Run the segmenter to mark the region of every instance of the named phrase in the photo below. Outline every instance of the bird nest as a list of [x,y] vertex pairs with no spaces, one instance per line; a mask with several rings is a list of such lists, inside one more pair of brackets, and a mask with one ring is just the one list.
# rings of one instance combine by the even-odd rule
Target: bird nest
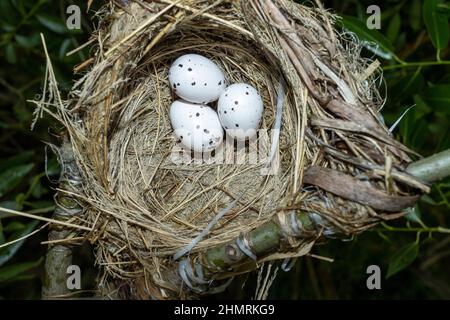
[[[121,298],[183,298],[220,291],[232,276],[251,270],[266,261],[297,257],[308,253],[316,241],[324,237],[348,237],[372,227],[382,220],[397,218],[403,215],[403,209],[412,206],[426,186],[403,171],[413,153],[393,138],[385,126],[379,112],[384,104],[375,84],[382,78],[377,63],[360,58],[361,46],[351,34],[339,33],[335,27],[337,17],[324,10],[320,3],[306,6],[283,0],[217,1],[162,0],[153,2],[130,1],[125,5],[112,2],[99,11],[100,25],[92,40],[92,57],[76,69],[88,69],[74,85],[66,101],[60,97],[50,64],[47,92],[38,104],[38,113],[45,111],[57,118],[64,127],[63,146],[59,149],[63,166],[63,180],[58,193],[74,198],[82,207],[84,213],[71,218],[72,222],[86,227],[76,232],[76,238],[87,239],[93,246],[97,263],[103,271],[97,283],[105,296],[114,292]],[[225,72],[227,83],[244,82],[253,85],[263,97],[264,111],[256,146],[247,142],[242,145],[228,144],[229,148],[199,160],[178,150],[169,118],[169,107],[175,96],[168,80],[168,69],[175,58],[187,53],[198,53],[211,59]],[[250,158],[253,148],[259,150],[257,160]],[[67,164],[67,156],[76,164],[75,169]]]

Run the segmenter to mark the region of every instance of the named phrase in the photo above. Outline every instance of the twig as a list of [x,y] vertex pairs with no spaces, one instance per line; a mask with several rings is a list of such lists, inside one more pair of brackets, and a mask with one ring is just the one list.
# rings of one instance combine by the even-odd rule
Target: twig
[[27,234],[26,235],[14,240],[8,242],[1,245],[0,244],[0,249],[7,246],[11,245],[15,243],[23,240],[39,232],[45,228],[50,224],[48,223],[47,223],[43,225],[43,226],[36,230]]
[[66,56],[69,56],[88,46],[94,42],[95,42],[95,40],[97,39],[93,38],[83,44],[72,50],[67,53],[66,52]]
[[0,211],[14,215],[21,216],[33,219],[47,222],[60,225],[71,228],[83,230],[88,231],[92,231],[92,229],[88,227],[78,225],[54,219],[44,217],[31,214],[27,213],[0,207]]
[[408,167],[406,171],[417,178],[428,182],[432,182],[437,181],[446,177],[450,176],[450,148],[427,158],[411,163]]

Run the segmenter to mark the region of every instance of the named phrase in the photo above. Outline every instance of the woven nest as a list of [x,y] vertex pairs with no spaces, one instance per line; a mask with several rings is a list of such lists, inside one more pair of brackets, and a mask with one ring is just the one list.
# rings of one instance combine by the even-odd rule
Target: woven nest
[[[376,62],[360,58],[361,45],[349,34],[339,34],[334,27],[336,17],[323,9],[320,3],[308,7],[286,0],[217,1],[182,1],[162,0],[149,2],[110,3],[99,12],[101,22],[93,39],[92,58],[77,69],[90,69],[75,83],[67,101],[60,100],[54,80],[39,107],[55,116],[65,127],[64,144],[60,150],[63,172],[60,193],[72,197],[83,207],[83,214],[72,219],[74,223],[88,227],[89,231],[80,230],[76,233],[94,245],[97,264],[103,269],[98,284],[104,295],[115,293],[121,298],[186,298],[223,289],[233,275],[251,270],[265,261],[295,257],[308,253],[315,242],[324,237],[348,237],[372,227],[382,220],[400,217],[426,187],[404,172],[405,165],[411,161],[408,149],[391,137],[379,112],[384,104],[375,84],[381,77]],[[168,82],[168,69],[176,58],[185,53],[197,53],[212,59],[226,73],[227,83],[244,82],[251,84],[260,92],[264,102],[264,111],[261,129],[277,129],[277,114],[282,116],[279,140],[270,134],[257,136],[266,152],[277,146],[269,172],[263,172],[267,162],[233,164],[207,163],[174,164],[172,150],[176,142],[168,116],[170,105],[176,98]],[[213,225],[209,225],[225,208],[227,212]],[[73,160],[75,169],[66,163]]]

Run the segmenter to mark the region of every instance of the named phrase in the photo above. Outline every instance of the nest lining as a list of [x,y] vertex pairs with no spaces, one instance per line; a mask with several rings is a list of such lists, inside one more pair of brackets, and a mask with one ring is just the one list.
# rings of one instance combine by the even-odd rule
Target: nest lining
[[[371,227],[382,219],[401,216],[378,210],[372,203],[328,189],[324,181],[316,183],[304,168],[321,167],[341,172],[368,186],[370,192],[384,192],[394,199],[413,194],[411,187],[424,188],[421,184],[401,172],[401,168],[410,161],[407,149],[391,139],[378,114],[383,102],[375,86],[377,72],[361,78],[370,62],[360,58],[358,43],[337,33],[333,26],[335,17],[319,7],[307,7],[288,1],[184,1],[178,5],[165,0],[151,3],[131,3],[125,9],[111,4],[105,7],[101,27],[95,36],[97,41],[93,66],[74,86],[68,101],[55,100],[53,94],[47,98],[57,109],[56,117],[64,124],[81,175],[82,187],[66,185],[66,191],[80,201],[85,210],[80,222],[93,227],[93,231],[83,235],[95,246],[97,262],[105,269],[98,286],[109,289],[109,281],[124,280],[129,286],[128,295],[135,297],[169,297],[168,288],[177,296],[186,296],[178,282],[165,278],[165,271],[176,265],[171,256],[194,239],[219,211],[238,198],[237,204],[189,254],[194,257],[212,248],[225,244],[273,219],[281,212],[304,211],[318,215],[322,224],[318,236],[324,232],[352,235]],[[264,164],[202,164],[174,165],[170,153],[175,143],[168,115],[169,106],[175,98],[168,81],[168,69],[175,58],[186,53],[199,53],[215,61],[226,74],[227,83],[248,82],[259,91],[264,100],[263,129],[273,129],[276,112],[277,88],[282,77],[286,84],[279,149],[279,173],[263,176],[260,171]],[[294,253],[316,240],[316,235],[301,242],[288,239]],[[389,176],[385,168],[387,157],[397,174]],[[284,15],[293,27],[288,31],[277,13]],[[304,56],[296,60],[300,48]],[[39,106],[50,112],[46,104]]]

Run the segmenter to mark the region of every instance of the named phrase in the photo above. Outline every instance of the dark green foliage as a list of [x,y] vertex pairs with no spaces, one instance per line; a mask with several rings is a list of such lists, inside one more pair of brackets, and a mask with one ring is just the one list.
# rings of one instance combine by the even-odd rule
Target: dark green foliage
[[[45,118],[40,120],[34,131],[30,131],[33,115],[33,105],[26,101],[38,98],[41,91],[45,72],[45,61],[40,36],[41,31],[45,36],[61,89],[66,90],[70,88],[72,83],[72,70],[74,65],[84,60],[88,51],[83,51],[66,58],[67,52],[83,43],[91,31],[89,18],[85,17],[81,31],[69,31],[65,24],[66,7],[72,3],[70,1],[30,0],[1,0],[0,5],[0,158],[0,206],[9,209],[25,211],[40,215],[50,216],[54,208],[53,193],[54,186],[48,179],[56,179],[59,170],[55,155],[44,145],[42,141],[56,141],[54,136],[58,134],[58,127],[52,124],[51,119]],[[0,248],[0,298],[39,298],[43,263],[42,258],[46,248],[39,243],[46,240],[46,229],[29,238],[18,241],[9,246]],[[22,238],[40,227],[43,223],[24,218],[13,217],[11,214],[0,212],[0,244]],[[54,128],[50,132],[48,126]]]
[[[26,101],[38,98],[45,72],[45,62],[39,34],[44,33],[60,87],[65,93],[71,87],[73,79],[72,67],[88,58],[88,48],[68,57],[66,53],[85,42],[94,25],[89,15],[85,15],[87,1],[80,1],[84,18],[81,31],[70,31],[65,26],[66,8],[73,1],[27,0],[0,0],[0,207],[50,216],[53,209],[54,186],[47,177],[57,179],[58,168],[55,156],[49,150],[47,158],[43,141],[55,142],[59,127],[48,118],[41,119],[34,131],[30,131],[34,106]],[[450,298],[450,254],[448,250],[450,218],[450,178],[433,186],[431,194],[424,196],[416,207],[403,219],[385,224],[356,238],[353,242],[330,241],[325,245],[315,248],[313,253],[333,258],[335,262],[331,263],[307,257],[299,259],[290,273],[280,273],[270,293],[270,298],[346,298],[367,299],[398,298]],[[365,55],[378,58],[383,63],[387,101],[382,112],[388,125],[392,125],[410,106],[414,106],[406,115],[394,132],[398,139],[417,152],[427,156],[450,147],[450,68],[449,31],[450,3],[437,0],[392,0],[380,2],[381,14],[381,30],[367,30],[365,22],[368,16],[365,9],[375,2],[367,0],[327,0],[324,5],[344,15],[341,25],[356,33],[360,39],[367,42]],[[45,247],[39,243],[46,240],[46,231],[41,231],[29,238],[0,249],[0,298],[39,298]],[[0,212],[0,246],[5,242],[21,238],[41,227],[42,223]],[[76,257],[76,263],[82,265],[83,289],[89,289],[92,285],[95,274],[88,248],[82,247]],[[236,281],[222,297],[248,298],[254,294],[255,275],[251,274],[242,291],[242,282]],[[382,273],[382,290],[369,291],[366,286],[366,268],[371,264],[380,265]]]
[[389,265],[387,273],[386,278],[390,277],[409,266],[417,258],[419,251],[419,243],[414,242],[404,246],[397,251],[391,261]]

